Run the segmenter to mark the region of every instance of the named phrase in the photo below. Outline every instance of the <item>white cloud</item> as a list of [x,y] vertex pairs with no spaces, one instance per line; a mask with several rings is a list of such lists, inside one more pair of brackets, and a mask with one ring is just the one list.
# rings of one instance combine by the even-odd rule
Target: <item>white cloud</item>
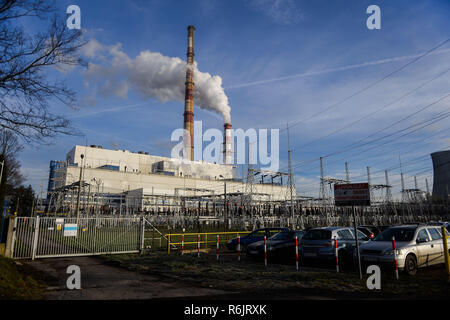
[[[145,99],[153,98],[162,102],[171,101],[185,101],[185,83],[187,66],[186,62],[177,57],[167,57],[160,53],[147,50],[141,52],[132,60],[122,49],[121,43],[109,47],[99,46],[98,42],[93,42],[92,50],[88,50],[88,54],[107,48],[109,56],[96,63],[90,62],[84,74],[86,81],[86,86],[92,88],[105,96],[114,96],[122,98],[126,98],[130,89],[134,87]],[[230,108],[227,97],[222,86],[222,80],[220,76],[213,76],[208,73],[199,71],[195,62],[194,67],[194,103],[202,109],[211,110],[223,115],[225,122],[231,122]]]
[[105,49],[103,45],[96,40],[94,39],[90,39],[81,49],[81,54],[89,58],[94,58],[101,52]]
[[250,7],[262,12],[267,16],[273,21],[280,24],[287,25],[294,24],[302,20],[303,16],[302,12],[298,7],[296,1],[292,0],[248,0],[247,2]]

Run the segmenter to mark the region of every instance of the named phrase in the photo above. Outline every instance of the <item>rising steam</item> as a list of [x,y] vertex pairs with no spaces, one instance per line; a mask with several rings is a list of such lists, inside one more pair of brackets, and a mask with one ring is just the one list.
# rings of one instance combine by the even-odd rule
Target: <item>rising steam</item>
[[[134,88],[146,98],[154,98],[162,102],[171,101],[184,101],[185,95],[185,82],[187,63],[180,58],[163,56],[160,52],[143,51],[133,59],[123,52],[120,44],[108,47],[103,46],[93,39],[87,45],[84,52],[87,57],[100,57],[100,63],[89,63],[85,74],[86,84],[91,87],[96,86],[98,91],[104,95],[113,95],[125,98],[130,88]],[[208,73],[199,72],[196,62],[193,67],[195,88],[194,93],[194,103],[201,108],[214,111],[223,115],[225,123],[231,123],[228,99],[222,86],[222,80],[220,76],[212,76]],[[106,52],[107,56],[97,54],[101,52]]]

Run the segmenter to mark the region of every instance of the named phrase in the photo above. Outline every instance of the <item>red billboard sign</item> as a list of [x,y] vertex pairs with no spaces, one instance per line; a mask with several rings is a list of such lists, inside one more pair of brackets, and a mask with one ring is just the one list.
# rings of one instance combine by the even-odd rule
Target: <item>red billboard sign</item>
[[370,198],[369,183],[355,183],[351,184],[334,184],[334,190],[335,206],[370,206]]

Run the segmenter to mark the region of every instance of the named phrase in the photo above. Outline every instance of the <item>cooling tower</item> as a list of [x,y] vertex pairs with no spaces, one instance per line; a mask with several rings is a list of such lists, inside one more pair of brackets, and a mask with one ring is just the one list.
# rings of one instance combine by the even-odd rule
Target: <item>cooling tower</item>
[[450,187],[450,150],[432,153],[431,155],[433,163],[434,174],[433,187],[433,199],[438,200],[442,200],[447,201],[449,193]]

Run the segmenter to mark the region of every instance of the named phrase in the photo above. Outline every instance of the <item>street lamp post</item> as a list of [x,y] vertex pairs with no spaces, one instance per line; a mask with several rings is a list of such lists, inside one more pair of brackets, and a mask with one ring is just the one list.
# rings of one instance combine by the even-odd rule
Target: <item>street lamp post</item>
[[100,185],[102,184],[102,180],[100,179],[98,179],[94,177],[94,178],[90,180],[93,181],[96,183],[97,187],[97,191],[95,203],[95,214],[97,217],[98,211],[97,213],[99,198],[99,193]]
[[[78,227],[79,216],[80,197],[81,195],[81,187],[82,181],[81,183],[82,177],[82,160],[80,164],[80,170],[79,185],[77,198],[76,209],[76,223]],[[84,154],[81,154],[81,160],[84,158]]]

